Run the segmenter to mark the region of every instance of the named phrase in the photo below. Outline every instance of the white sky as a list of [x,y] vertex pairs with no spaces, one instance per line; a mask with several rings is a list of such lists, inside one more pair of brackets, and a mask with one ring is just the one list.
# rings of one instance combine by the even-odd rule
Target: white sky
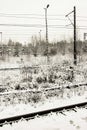
[[[77,26],[86,26],[87,21],[87,13],[86,15],[87,9],[87,0],[0,0],[0,24],[38,24],[45,25],[45,21],[44,17],[45,12],[44,9],[48,3],[50,5],[48,9],[48,18],[48,25],[63,25],[66,27],[67,24],[70,24],[70,22],[66,17],[65,19],[65,15],[73,10],[73,6],[76,6],[77,14],[77,16],[85,16],[86,18],[81,17],[77,17]],[[37,35],[39,38],[39,31],[42,30],[41,33],[41,37],[44,38],[45,38],[45,27],[35,28],[37,27],[14,27],[0,26],[0,32],[4,33],[3,34],[3,42],[9,39],[10,38],[16,41],[19,41],[25,43],[30,42],[31,36],[33,35]],[[73,37],[73,29],[61,28],[48,28],[48,33],[49,41],[51,41],[65,39]],[[17,15],[15,16],[22,17],[35,17],[33,18],[24,18],[6,17],[1,17],[5,15],[1,15],[2,13],[7,14],[39,14],[44,16],[30,15]],[[83,39],[83,33],[87,31],[86,29],[79,29],[78,34],[79,38]],[[70,17],[72,20],[73,12],[71,16],[70,14]],[[62,20],[53,20],[55,19],[64,19]],[[41,18],[42,19],[37,19],[37,18]],[[49,16],[49,15],[53,15],[51,16]],[[72,27],[71,25],[70,27]],[[61,15],[63,16],[60,16]],[[85,21],[82,21],[83,20]]]

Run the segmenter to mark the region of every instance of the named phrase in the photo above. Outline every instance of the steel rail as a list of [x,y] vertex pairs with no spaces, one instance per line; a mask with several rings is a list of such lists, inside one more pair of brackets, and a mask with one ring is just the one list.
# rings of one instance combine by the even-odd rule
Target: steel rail
[[82,107],[87,105],[87,102],[82,102],[78,103],[69,105],[56,108],[49,109],[35,112],[21,115],[19,115],[11,117],[0,119],[0,126],[3,126],[4,123],[11,123],[15,121],[17,121],[21,119],[25,119],[29,118],[32,119],[30,118],[35,118],[35,116],[39,115],[37,116],[41,116],[46,115],[50,113],[51,112],[60,112],[64,110],[71,110],[75,108],[76,107]]
[[0,68],[0,71],[6,71],[9,70],[7,71],[12,70],[20,70],[25,68],[29,69],[38,68],[40,67],[35,66],[37,67],[32,67],[28,66],[30,67],[16,67],[12,68],[14,67],[8,68]]
[[63,87],[63,89],[67,89],[76,88],[80,86],[87,86],[87,83],[82,83],[78,84],[70,85],[62,86],[62,87],[60,86],[48,88],[40,90],[17,90],[5,92],[0,92],[0,96],[11,94],[15,94],[19,93],[17,94],[29,92],[30,93],[39,93],[43,91],[45,92],[46,91],[58,90],[62,90],[60,89]]

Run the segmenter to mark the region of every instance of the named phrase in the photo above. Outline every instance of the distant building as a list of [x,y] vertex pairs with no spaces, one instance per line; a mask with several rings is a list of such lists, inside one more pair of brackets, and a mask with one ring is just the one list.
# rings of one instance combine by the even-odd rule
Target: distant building
[[84,33],[84,41],[87,41],[87,33]]

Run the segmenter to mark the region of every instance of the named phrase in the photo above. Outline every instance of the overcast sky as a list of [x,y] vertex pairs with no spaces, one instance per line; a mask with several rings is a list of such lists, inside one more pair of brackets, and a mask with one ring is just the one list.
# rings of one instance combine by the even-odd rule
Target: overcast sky
[[[33,35],[37,35],[37,37],[39,37],[39,33],[41,29],[41,38],[45,38],[45,11],[44,9],[48,3],[50,5],[48,9],[48,34],[49,42],[51,41],[68,39],[73,38],[73,31],[73,26],[72,25],[67,27],[65,26],[71,23],[70,22],[65,16],[67,14],[72,11],[74,6],[76,6],[77,16],[77,27],[79,28],[77,32],[78,32],[78,38],[84,39],[83,38],[83,33],[86,32],[87,32],[87,27],[85,27],[85,29],[81,29],[81,27],[86,26],[87,26],[87,13],[86,15],[87,9],[87,0],[0,0],[0,24],[19,24],[26,25],[26,24],[34,26],[35,27],[16,27],[0,26],[0,32],[2,32],[3,36],[3,42],[9,39],[10,38],[16,41],[19,41],[25,43],[30,42],[31,36]],[[72,21],[73,23],[73,12],[70,16],[70,18]],[[61,25],[65,27],[61,29]],[[53,27],[55,25],[57,25],[57,27]],[[38,27],[37,26],[37,25],[42,25]],[[49,26],[52,25],[52,27],[52,28]],[[68,28],[72,28],[72,29],[70,29]],[[82,26],[80,27],[78,26]]]

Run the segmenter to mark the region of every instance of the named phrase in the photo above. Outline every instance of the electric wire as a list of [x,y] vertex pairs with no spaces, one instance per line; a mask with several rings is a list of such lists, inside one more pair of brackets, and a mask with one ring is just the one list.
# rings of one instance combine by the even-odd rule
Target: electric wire
[[[34,19],[44,19],[44,15],[38,14],[10,14],[0,13],[0,17],[8,17],[21,18]],[[60,20],[65,21],[67,19],[65,19],[65,15],[48,15],[48,20]],[[87,16],[77,16],[77,18],[87,18]],[[86,19],[77,19],[77,21],[87,21]],[[62,19],[58,18],[59,16],[63,16],[64,18]],[[53,16],[51,17],[56,16],[56,18],[49,18],[49,16]],[[31,18],[31,16],[32,16],[32,17]],[[37,16],[38,16],[38,17],[37,18]],[[71,20],[72,20],[72,19],[71,18]]]

